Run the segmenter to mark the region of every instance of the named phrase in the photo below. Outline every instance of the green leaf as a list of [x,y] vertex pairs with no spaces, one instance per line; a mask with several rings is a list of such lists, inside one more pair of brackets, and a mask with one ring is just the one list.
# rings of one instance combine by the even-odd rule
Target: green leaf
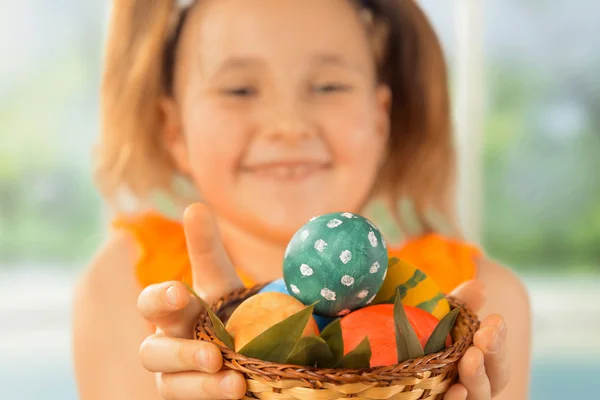
[[288,357],[300,339],[307,324],[312,315],[314,304],[307,307],[301,311],[270,327],[244,346],[239,352],[248,357],[282,364],[286,362]]
[[417,336],[406,315],[400,299],[400,294],[398,289],[395,303],[394,304],[394,324],[395,328],[398,362],[400,363],[409,359],[414,359],[425,355]]
[[334,363],[338,363],[343,356],[344,349],[342,332],[341,328],[340,319],[338,318],[332,322],[321,332],[320,337],[325,340],[332,353],[334,357]]
[[365,337],[354,350],[353,350],[340,359],[340,361],[336,364],[335,368],[360,369],[370,368],[370,362],[372,354],[371,349],[370,343],[367,336]]
[[317,336],[312,335],[303,337],[299,340],[287,359],[286,363],[296,365],[312,367],[331,368],[335,365],[334,356],[331,351],[325,340]]
[[229,349],[234,350],[234,342],[233,338],[226,329],[224,324],[214,312],[210,308],[204,301],[188,284],[184,282],[188,289],[201,303],[204,308],[208,313],[210,318],[213,325],[214,331],[217,338],[223,342]]
[[436,353],[445,349],[445,342],[448,335],[454,326],[456,320],[458,316],[459,311],[461,307],[459,306],[446,315],[438,324],[427,342],[425,348],[425,355],[429,354]]

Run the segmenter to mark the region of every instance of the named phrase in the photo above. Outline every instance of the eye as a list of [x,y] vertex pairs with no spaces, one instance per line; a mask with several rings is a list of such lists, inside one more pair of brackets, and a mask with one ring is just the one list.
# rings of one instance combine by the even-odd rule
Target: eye
[[222,91],[224,95],[235,97],[250,97],[256,94],[257,92],[256,88],[250,87],[230,87],[232,88],[227,88]]
[[352,89],[350,85],[339,83],[324,83],[326,84],[322,84],[314,86],[313,89],[314,92],[323,94],[340,92],[344,92],[348,91]]

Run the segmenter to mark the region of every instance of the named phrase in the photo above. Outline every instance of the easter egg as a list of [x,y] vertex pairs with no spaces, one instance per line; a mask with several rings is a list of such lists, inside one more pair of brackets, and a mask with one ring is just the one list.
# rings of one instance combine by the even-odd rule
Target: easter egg
[[[235,350],[238,351],[243,348],[246,344],[269,328],[290,316],[299,312],[307,307],[292,296],[283,293],[273,292],[267,293],[257,294],[248,298],[237,307],[227,322],[226,329],[233,337]],[[313,335],[318,335],[319,331],[315,320],[311,317],[308,322],[302,336]]]
[[[344,345],[344,355],[353,350],[365,337],[369,338],[372,353],[371,362],[371,367],[394,365],[398,363],[394,322],[394,306],[390,304],[382,304],[366,307],[351,313],[340,320]],[[411,306],[403,306],[409,322],[415,331],[423,349],[440,320],[425,311]],[[448,337],[446,344],[451,345],[450,337]]]
[[[277,292],[286,294],[290,295],[283,279],[279,279],[271,282],[264,286],[258,293]],[[314,317],[320,332],[330,323],[335,319],[329,318],[313,314],[313,319]]]
[[349,213],[333,213],[313,218],[295,233],[286,250],[283,264],[284,280],[290,293],[306,305],[315,303],[315,314],[330,318],[345,315],[353,310],[366,306],[373,301],[385,278],[388,262],[388,254],[384,238],[375,225],[363,217]]
[[396,293],[396,288],[399,287],[401,301],[403,305],[408,305],[422,309],[432,314],[440,320],[450,312],[450,306],[445,296],[432,279],[423,272],[412,265],[401,260],[396,259],[397,263],[390,263],[388,267],[388,272],[382,286],[379,291],[375,300],[376,303],[388,300]]

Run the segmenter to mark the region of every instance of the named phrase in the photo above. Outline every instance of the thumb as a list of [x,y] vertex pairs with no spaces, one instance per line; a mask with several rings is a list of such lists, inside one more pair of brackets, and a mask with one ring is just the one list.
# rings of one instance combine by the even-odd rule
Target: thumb
[[472,312],[476,313],[480,311],[486,300],[487,296],[484,284],[478,280],[470,280],[458,286],[451,294],[451,296],[464,303]]
[[183,222],[192,272],[194,290],[209,304],[216,301],[234,290],[244,287],[228,257],[221,241],[216,222],[208,208],[204,204],[196,203],[187,208],[184,214]]

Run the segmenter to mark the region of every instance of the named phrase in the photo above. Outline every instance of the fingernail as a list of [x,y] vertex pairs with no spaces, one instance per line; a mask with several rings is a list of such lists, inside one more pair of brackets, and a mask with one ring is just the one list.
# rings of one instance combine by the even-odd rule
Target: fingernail
[[496,330],[495,334],[490,342],[487,347],[488,352],[492,353],[496,353],[500,350],[501,344],[501,340],[500,335],[498,330]]
[[194,356],[196,363],[200,370],[206,371],[210,368],[212,356],[210,351],[202,350],[197,350]]
[[488,345],[487,350],[491,353],[496,353],[501,350],[500,349],[502,342],[500,339],[500,334],[499,336],[498,331],[497,330],[492,339]]
[[176,286],[170,286],[166,291],[164,295],[164,299],[167,304],[176,308],[178,300],[177,291],[175,287]]
[[498,332],[499,333],[502,335],[505,333],[506,329],[506,325],[503,319],[502,318],[497,326]]
[[228,373],[220,380],[219,385],[220,389],[227,393],[231,393],[233,392],[233,388],[234,382],[236,378],[234,374],[232,373]]

